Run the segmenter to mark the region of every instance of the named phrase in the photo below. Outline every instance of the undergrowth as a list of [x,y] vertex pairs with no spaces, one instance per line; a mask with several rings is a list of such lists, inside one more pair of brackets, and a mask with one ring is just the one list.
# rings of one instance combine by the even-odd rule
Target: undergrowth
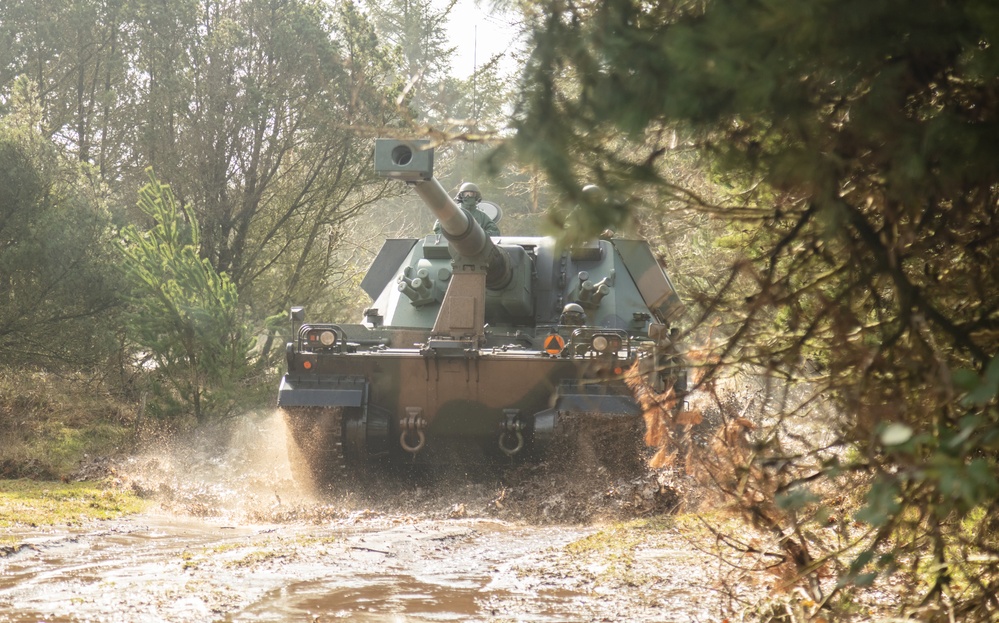
[[0,370],[0,478],[68,479],[88,459],[117,456],[134,449],[137,439],[135,407],[114,397],[94,383],[81,378],[42,373],[29,373]]

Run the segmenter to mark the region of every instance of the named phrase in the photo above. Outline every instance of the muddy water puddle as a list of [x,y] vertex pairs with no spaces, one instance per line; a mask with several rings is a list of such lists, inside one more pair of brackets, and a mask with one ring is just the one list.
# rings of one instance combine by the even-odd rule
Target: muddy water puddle
[[0,559],[0,621],[306,621],[325,620],[379,621],[562,621],[591,620],[578,615],[578,601],[590,598],[582,592],[524,579],[523,572],[545,558],[545,553],[589,534],[592,528],[526,527],[493,520],[411,521],[393,517],[320,526],[298,524],[232,526],[196,519],[165,516],[143,516],[88,530],[70,530],[59,534],[25,533],[17,550]]
[[272,414],[239,420],[237,428],[188,440],[111,466],[106,472],[109,483],[154,501],[156,511],[122,520],[50,529],[8,529],[0,532],[0,623],[94,621],[139,623],[333,621],[391,622],[460,621],[478,622],[717,621],[743,606],[743,596],[722,593],[718,561],[689,543],[665,522],[621,536],[605,522],[660,516],[674,506],[678,490],[658,476],[621,480],[585,466],[567,473],[522,468],[503,475],[398,482],[317,499],[297,489],[291,478],[281,421]]

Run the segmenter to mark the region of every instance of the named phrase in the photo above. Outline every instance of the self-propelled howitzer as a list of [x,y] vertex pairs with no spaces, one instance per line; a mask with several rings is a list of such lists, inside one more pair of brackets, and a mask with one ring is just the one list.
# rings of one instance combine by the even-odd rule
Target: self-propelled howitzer
[[366,470],[371,462],[456,463],[541,458],[572,421],[598,418],[633,429],[642,412],[624,381],[626,374],[641,374],[647,391],[675,391],[682,402],[686,371],[675,342],[678,331],[673,325],[684,307],[646,242],[609,237],[564,250],[550,237],[487,236],[472,213],[454,202],[433,175],[433,152],[425,141],[376,141],[375,172],[408,183],[438,219],[441,234],[386,241],[360,285],[374,300],[359,324],[306,323],[301,308],[291,310],[296,337],[287,347],[287,368],[277,398],[292,431],[290,450],[302,458],[301,475],[323,484],[333,481],[341,469]]

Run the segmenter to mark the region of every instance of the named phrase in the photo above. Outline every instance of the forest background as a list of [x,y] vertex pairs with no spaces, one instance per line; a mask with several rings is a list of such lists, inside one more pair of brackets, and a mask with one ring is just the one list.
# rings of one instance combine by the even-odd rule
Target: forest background
[[[324,3],[307,0],[64,0],[42,3],[19,0],[0,6],[0,429],[4,475],[60,476],[84,455],[128,449],[143,422],[173,430],[236,416],[271,402],[288,329],[287,308],[301,304],[312,318],[344,320],[358,316],[356,286],[381,237],[429,229],[428,216],[397,201],[399,189],[373,177],[370,145],[375,136],[429,136],[441,142],[438,174],[449,188],[473,178],[488,196],[504,196],[505,230],[513,234],[553,223],[555,231],[589,234],[611,228],[648,237],[691,304],[686,336],[706,387],[740,371],[785,387],[807,377],[810,399],[773,402],[776,423],[758,431],[750,453],[716,487],[775,539],[771,555],[809,597],[811,617],[849,617],[856,593],[903,578],[900,615],[924,619],[994,620],[999,612],[999,358],[999,223],[996,218],[999,177],[999,10],[986,0],[945,3],[929,0],[734,2],[537,1],[508,3],[529,42],[517,76],[501,76],[497,59],[486,59],[471,77],[450,75],[453,33],[445,28],[449,7],[416,0]],[[833,407],[822,443],[790,444],[786,424],[819,401]],[[593,203],[580,189],[594,181],[614,200]],[[757,547],[732,538],[734,551]]]

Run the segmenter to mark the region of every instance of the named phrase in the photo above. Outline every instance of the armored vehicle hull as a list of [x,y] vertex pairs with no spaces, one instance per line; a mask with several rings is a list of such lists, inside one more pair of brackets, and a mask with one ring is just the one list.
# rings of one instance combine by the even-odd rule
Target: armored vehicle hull
[[411,184],[444,227],[440,235],[386,241],[361,285],[374,301],[359,324],[306,323],[302,309],[292,309],[296,339],[287,346],[287,371],[279,387],[278,403],[288,417],[293,452],[301,455],[305,476],[321,483],[336,480],[341,469],[364,470],[372,463],[458,463],[544,457],[573,417],[619,419],[623,430],[641,421],[641,411],[624,379],[638,374],[652,391],[682,393],[685,383],[683,362],[674,342],[678,332],[671,326],[683,309],[676,292],[644,241],[610,238],[563,250],[550,237],[486,237],[474,219],[450,200],[430,173],[432,155],[419,142],[379,141],[376,151],[376,170]]

